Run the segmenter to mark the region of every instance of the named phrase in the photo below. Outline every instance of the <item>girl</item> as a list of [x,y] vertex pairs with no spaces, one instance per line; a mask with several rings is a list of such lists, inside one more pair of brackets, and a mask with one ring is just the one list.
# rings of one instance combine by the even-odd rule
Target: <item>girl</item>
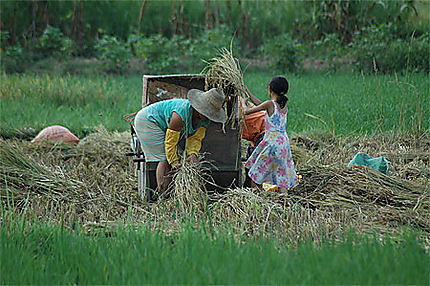
[[248,115],[262,110],[266,112],[265,117],[265,134],[263,139],[255,149],[244,165],[250,169],[248,173],[249,177],[257,184],[261,186],[263,182],[275,185],[281,188],[290,188],[296,186],[299,182],[294,168],[294,164],[290,148],[289,139],[286,132],[287,116],[287,109],[286,105],[289,98],[286,95],[289,89],[289,84],[286,78],[282,76],[276,76],[271,79],[268,88],[269,96],[271,100],[266,101],[256,106],[249,108],[247,104],[247,99],[241,98],[241,101],[244,115]]

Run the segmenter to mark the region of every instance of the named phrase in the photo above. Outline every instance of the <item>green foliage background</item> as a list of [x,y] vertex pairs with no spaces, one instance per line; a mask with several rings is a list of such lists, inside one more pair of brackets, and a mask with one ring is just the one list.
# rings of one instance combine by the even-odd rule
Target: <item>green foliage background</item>
[[[266,1],[245,1],[237,0],[217,1],[209,0],[189,1],[183,0],[161,1],[148,0],[134,1],[125,0],[73,1],[18,1],[4,0],[0,8],[0,29],[2,37],[2,69],[8,72],[22,72],[28,70],[29,64],[51,56],[62,58],[69,56],[92,58],[96,56],[103,61],[104,73],[123,73],[130,70],[130,59],[135,58],[141,61],[145,70],[151,72],[169,72],[173,70],[194,70],[202,68],[201,60],[208,60],[219,48],[229,46],[228,42],[233,38],[237,56],[269,61],[267,67],[285,71],[301,71],[303,59],[317,57],[327,61],[330,68],[336,68],[336,62],[345,58],[354,63],[357,70],[373,72],[375,66],[382,72],[403,71],[407,69],[429,72],[429,54],[430,2],[402,0],[394,1],[343,0],[288,1],[284,0]],[[407,58],[407,61],[397,61],[392,65],[394,58]]]

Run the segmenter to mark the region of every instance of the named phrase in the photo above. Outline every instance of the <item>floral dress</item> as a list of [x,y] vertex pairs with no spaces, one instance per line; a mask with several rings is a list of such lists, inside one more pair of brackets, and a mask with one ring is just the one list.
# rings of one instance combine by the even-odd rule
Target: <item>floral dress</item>
[[249,177],[257,184],[267,183],[275,185],[282,188],[290,188],[297,185],[299,182],[296,174],[288,137],[286,132],[287,116],[287,112],[283,113],[279,111],[276,103],[272,101],[274,105],[274,113],[269,117],[267,111],[265,117],[265,134],[263,139],[253,152],[245,164],[246,167],[250,169],[248,173]]

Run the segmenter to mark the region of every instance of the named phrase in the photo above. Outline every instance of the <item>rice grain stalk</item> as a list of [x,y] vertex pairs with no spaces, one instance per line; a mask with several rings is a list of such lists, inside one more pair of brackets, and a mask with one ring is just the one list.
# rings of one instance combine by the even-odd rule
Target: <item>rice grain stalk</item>
[[[226,102],[230,102],[233,103],[231,113],[228,115],[227,106],[223,107],[228,117],[226,124],[231,123],[234,129],[235,119],[237,112],[238,101],[239,97],[248,97],[243,84],[243,74],[238,61],[233,55],[232,50],[232,42],[229,50],[223,47],[219,51],[219,55],[206,62],[206,65],[201,73],[205,75],[205,90],[215,87],[223,91],[226,96]],[[242,115],[240,114],[240,120],[242,120]]]
[[255,190],[248,188],[236,188],[230,190],[226,193],[222,194],[218,194],[213,197],[215,201],[210,208],[212,216],[217,224],[225,224],[236,229],[236,231],[240,231],[244,234],[254,234],[261,230],[265,234],[269,229],[274,227],[282,218],[285,208],[279,202],[271,200],[262,193],[255,193]]
[[18,203],[27,197],[28,190],[32,190],[31,195],[33,196],[38,193],[47,196],[56,201],[63,201],[78,202],[82,195],[79,190],[83,187],[82,183],[76,180],[72,180],[65,177],[63,173],[57,170],[53,170],[35,161],[21,150],[18,145],[7,142],[2,140],[0,152],[0,175],[2,179],[0,183],[0,195],[3,200],[6,195],[6,191],[13,191],[14,198]]
[[205,182],[204,173],[205,169],[202,165],[202,162],[192,163],[188,161],[184,161],[178,171],[173,176],[173,180],[169,187],[168,192],[170,194],[170,198],[166,203],[166,207],[172,210],[179,210],[179,214],[194,215],[198,215],[204,212],[206,208],[208,198],[207,191],[205,187]]

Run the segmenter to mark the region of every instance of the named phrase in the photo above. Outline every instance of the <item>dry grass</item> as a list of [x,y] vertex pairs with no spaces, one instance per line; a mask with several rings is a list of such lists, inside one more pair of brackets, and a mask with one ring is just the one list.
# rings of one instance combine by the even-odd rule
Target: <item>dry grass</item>
[[176,174],[174,174],[172,183],[168,191],[169,197],[167,200],[167,207],[173,212],[177,212],[177,215],[184,214],[189,215],[200,214],[206,210],[208,199],[208,195],[205,186],[204,171],[201,167],[201,163],[194,164],[186,160]]
[[[2,201],[6,204],[13,205],[7,202],[7,197],[14,202],[17,211],[23,211],[25,205],[27,213],[40,218],[58,222],[62,220],[66,223],[78,222],[115,220],[127,217],[130,213],[137,216],[146,212],[141,206],[141,202],[137,193],[137,181],[134,175],[134,165],[124,154],[128,151],[130,139],[128,133],[109,133],[102,128],[95,133],[82,140],[76,147],[61,143],[52,143],[34,144],[26,141],[8,140],[0,140],[1,147],[0,170],[2,180],[0,184]],[[18,164],[11,160],[5,160],[5,156],[12,156],[19,159],[23,163]],[[43,182],[43,187],[38,183],[37,178]]]
[[[77,146],[48,143],[38,145],[16,140],[1,140],[0,193],[3,206],[7,211],[18,214],[25,213],[29,219],[35,216],[41,219],[71,225],[76,222],[92,226],[109,226],[119,221],[126,223],[151,223],[152,228],[168,232],[174,232],[182,227],[185,219],[194,223],[210,226],[216,231],[227,229],[237,236],[272,236],[291,243],[309,237],[319,242],[323,236],[332,237],[352,227],[358,232],[397,233],[405,227],[414,226],[429,243],[430,235],[430,195],[429,181],[430,160],[427,152],[430,148],[430,137],[415,138],[393,134],[353,137],[334,137],[324,134],[315,134],[310,136],[294,135],[290,136],[293,155],[297,170],[301,177],[301,184],[285,193],[264,192],[243,188],[234,189],[222,194],[207,196],[203,182],[204,170],[198,165],[187,164],[176,175],[170,197],[148,205],[140,199],[137,193],[137,182],[133,162],[123,155],[129,151],[129,133],[112,133],[102,129],[87,137]],[[365,167],[345,168],[357,151],[362,151],[374,156],[386,156],[391,163],[390,177]]]
[[243,81],[243,75],[238,59],[234,58],[231,49],[221,48],[218,57],[213,58],[207,62],[206,66],[202,71],[205,75],[205,90],[215,87],[223,91],[226,96],[226,102],[232,102],[232,109],[225,113],[229,114],[228,119],[226,124],[230,123],[234,125],[237,114],[236,104],[238,96],[244,97],[248,97],[242,83]]

